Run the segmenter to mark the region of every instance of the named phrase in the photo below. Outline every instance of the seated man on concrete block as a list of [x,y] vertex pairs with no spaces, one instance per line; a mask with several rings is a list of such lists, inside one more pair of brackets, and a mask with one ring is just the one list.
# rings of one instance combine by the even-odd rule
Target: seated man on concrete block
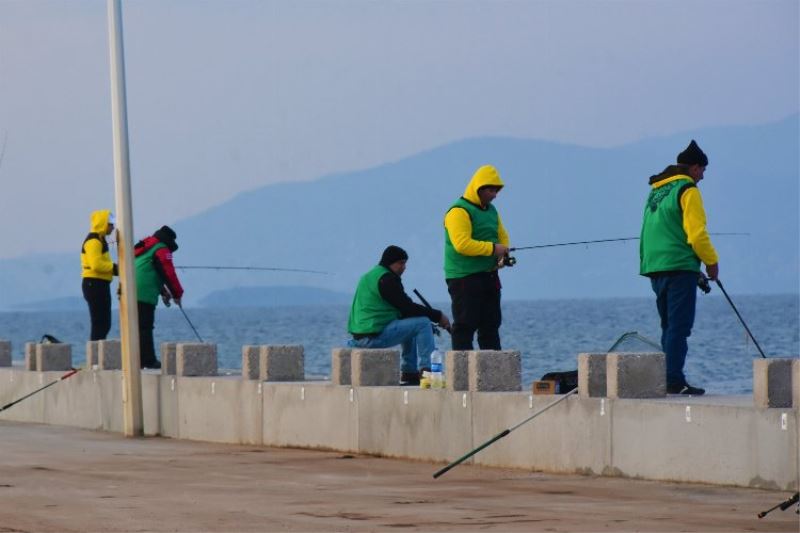
[[450,328],[450,321],[442,311],[415,304],[405,292],[401,280],[408,258],[407,253],[399,246],[390,245],[384,250],[379,264],[374,267],[360,278],[354,297],[348,321],[348,331],[352,336],[347,346],[362,348],[386,348],[402,344],[401,367],[401,385],[418,385],[421,372],[430,369],[430,354],[435,348],[431,321],[446,329]]

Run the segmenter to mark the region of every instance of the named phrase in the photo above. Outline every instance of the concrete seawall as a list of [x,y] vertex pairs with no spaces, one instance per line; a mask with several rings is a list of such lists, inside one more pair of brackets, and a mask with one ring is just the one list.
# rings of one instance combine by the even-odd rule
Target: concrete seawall
[[[354,387],[333,385],[329,382],[261,382],[236,376],[180,377],[143,372],[142,383],[145,434],[202,441],[286,447],[315,448],[442,462],[452,461],[507,428],[512,427],[557,398],[517,392],[459,392],[401,387]],[[561,473],[580,473],[788,490],[798,490],[800,429],[797,408],[756,408],[749,396],[649,399],[570,398],[473,457],[472,464]],[[115,432],[122,432],[122,373],[118,371],[84,370],[1,413],[0,419],[68,426]],[[60,377],[64,372],[33,372],[15,368],[0,368],[0,406],[12,401]]]

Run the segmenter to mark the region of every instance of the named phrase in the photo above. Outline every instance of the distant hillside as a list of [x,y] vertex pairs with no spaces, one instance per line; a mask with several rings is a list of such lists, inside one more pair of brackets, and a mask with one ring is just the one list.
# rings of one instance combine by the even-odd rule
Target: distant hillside
[[43,300],[15,305],[14,308],[19,310],[34,311],[57,311],[70,310],[87,309],[86,301],[81,297],[63,297],[46,300]]
[[[711,232],[749,232],[749,237],[713,237],[720,256],[721,277],[730,293],[797,293],[800,229],[798,194],[800,180],[798,114],[779,122],[753,127],[727,127],[688,132],[607,149],[596,149],[536,140],[500,138],[469,139],[442,146],[399,161],[360,171],[328,176],[314,181],[272,185],[252,190],[175,225],[181,249],[175,255],[176,264],[213,264],[311,269],[335,273],[330,276],[282,272],[180,271],[188,303],[196,302],[215,291],[244,286],[320,286],[339,293],[352,293],[359,276],[375,264],[388,243],[403,246],[411,256],[404,282],[409,291],[416,286],[430,301],[448,301],[443,275],[443,214],[462,193],[475,168],[485,163],[495,164],[507,185],[495,201],[515,246],[638,236],[648,177],[662,170],[695,137],[711,160],[701,187]],[[638,275],[638,241],[518,251],[518,265],[502,272],[505,299],[649,296],[649,283]],[[0,261],[0,309],[24,302],[80,294],[78,256],[61,254]]]
[[240,287],[214,291],[200,300],[199,305],[206,307],[267,307],[330,304],[351,304],[352,295],[313,287],[291,286],[263,286],[261,287]]

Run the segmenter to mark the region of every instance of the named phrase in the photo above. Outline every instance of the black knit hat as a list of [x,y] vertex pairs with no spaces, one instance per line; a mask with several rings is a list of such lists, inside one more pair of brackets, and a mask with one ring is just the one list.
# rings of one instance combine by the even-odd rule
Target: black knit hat
[[687,148],[677,156],[677,163],[684,165],[693,165],[708,166],[709,161],[705,153],[699,147],[695,140],[691,140],[691,141]]
[[168,247],[171,252],[175,252],[178,248],[176,241],[176,232],[169,227],[165,225],[155,232],[154,232],[153,236]]
[[404,260],[408,260],[408,255],[403,249],[399,247],[394,245],[390,245],[384,250],[380,261],[380,265],[386,267],[398,261]]

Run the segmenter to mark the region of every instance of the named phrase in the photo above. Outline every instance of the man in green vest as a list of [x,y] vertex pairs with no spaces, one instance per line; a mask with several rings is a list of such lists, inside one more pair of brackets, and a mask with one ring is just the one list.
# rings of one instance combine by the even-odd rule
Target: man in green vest
[[169,226],[163,226],[151,236],[137,242],[134,248],[140,343],[140,362],[142,368],[161,369],[161,362],[156,358],[153,334],[155,313],[159,297],[163,299],[164,303],[168,306],[171,297],[180,308],[183,289],[177,276],[172,260],[172,255],[178,248],[176,241],[176,233]]
[[449,318],[440,311],[414,303],[405,292],[400,278],[405,271],[408,255],[401,247],[390,245],[384,251],[379,263],[360,278],[353,300],[348,321],[348,331],[352,336],[348,346],[362,348],[385,348],[402,345],[400,381],[402,385],[419,385],[421,371],[430,371],[430,354],[436,349],[431,321],[446,329],[450,328]]
[[701,275],[700,263],[705,264],[707,276],[715,281],[719,272],[719,260],[706,229],[706,217],[702,198],[697,185],[704,177],[704,172],[708,164],[708,158],[693,139],[688,147],[677,156],[677,165],[668,166],[663,172],[650,178],[651,189],[645,206],[640,242],[640,274],[649,277],[656,296],[662,331],[661,344],[666,357],[667,392],[673,394],[702,395],[706,390],[689,385],[683,371],[688,348],[687,341],[694,323],[698,281]]
[[499,330],[501,322],[501,285],[497,270],[503,265],[503,258],[508,254],[509,238],[498,213],[492,202],[504,185],[495,167],[486,164],[476,171],[466,188],[464,195],[453,204],[445,215],[445,244],[444,265],[445,277],[452,303],[453,323],[452,350],[473,350],[473,337],[476,331],[479,348],[486,350],[501,350]]

